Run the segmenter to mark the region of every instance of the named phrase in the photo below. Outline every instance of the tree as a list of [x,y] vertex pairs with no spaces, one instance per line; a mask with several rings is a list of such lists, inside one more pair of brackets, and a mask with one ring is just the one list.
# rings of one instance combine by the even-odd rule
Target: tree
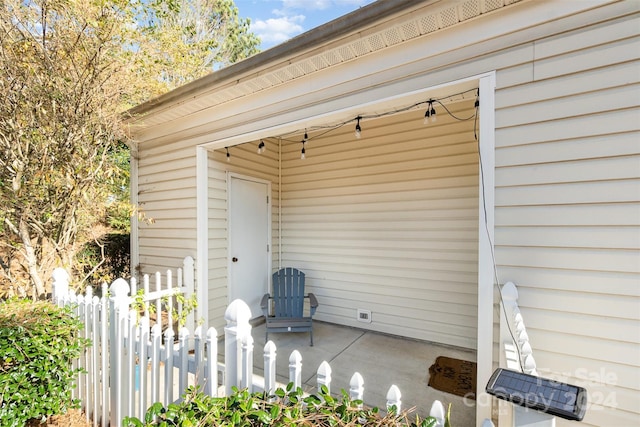
[[142,77],[141,82],[148,84],[141,88],[142,99],[138,99],[132,93],[132,106],[145,100],[149,93],[156,95],[166,92],[203,76],[215,69],[223,67],[257,53],[260,41],[255,34],[249,32],[250,20],[239,18],[237,8],[232,0],[153,0],[144,5],[136,14],[142,18],[138,21],[137,35],[131,48],[137,52],[137,68]]
[[[117,164],[119,148],[127,141],[121,118],[122,112],[130,106],[208,72],[214,68],[255,53],[258,39],[248,33],[248,21],[239,20],[232,1],[163,0],[1,0],[0,6],[0,131],[0,281],[14,286],[25,293],[42,297],[46,291],[44,279],[55,266],[72,267],[75,253],[90,229],[105,216],[105,208],[114,195],[113,188],[126,172]],[[199,14],[206,10],[212,11],[201,19]]]

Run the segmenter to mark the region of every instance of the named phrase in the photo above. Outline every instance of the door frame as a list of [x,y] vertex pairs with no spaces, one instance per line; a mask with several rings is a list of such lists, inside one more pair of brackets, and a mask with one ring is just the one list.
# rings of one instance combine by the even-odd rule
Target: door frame
[[232,272],[232,268],[231,231],[231,223],[232,219],[230,214],[232,203],[231,183],[232,179],[239,179],[262,184],[266,184],[267,188],[267,240],[269,247],[267,255],[267,262],[265,266],[265,271],[267,279],[266,286],[264,293],[269,292],[271,278],[273,245],[272,238],[272,185],[271,181],[251,176],[228,171],[227,174],[227,244],[227,304],[231,304],[231,290],[233,281]]

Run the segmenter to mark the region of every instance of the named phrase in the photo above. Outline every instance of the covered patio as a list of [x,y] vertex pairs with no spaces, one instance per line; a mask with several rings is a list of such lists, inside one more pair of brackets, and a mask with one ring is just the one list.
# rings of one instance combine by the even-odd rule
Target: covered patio
[[[331,393],[339,396],[342,389],[349,391],[349,381],[356,371],[364,378],[364,403],[368,406],[375,406],[384,410],[386,403],[386,393],[394,383],[402,392],[402,410],[414,408],[417,415],[426,416],[435,400],[440,400],[446,406],[451,403],[451,420],[454,425],[465,426],[475,425],[476,413],[475,401],[437,390],[428,386],[429,376],[428,369],[439,355],[470,361],[476,361],[476,351],[401,337],[325,322],[314,322],[314,346],[309,346],[309,333],[272,333],[268,338],[275,343],[277,350],[276,379],[283,384],[288,384],[289,357],[294,350],[298,350],[302,356],[303,381],[305,391],[314,392],[317,386],[316,372],[322,361],[327,361],[332,369]],[[265,335],[265,324],[261,323],[253,327],[252,334],[254,340],[254,373],[263,376]]]
[[[151,273],[179,263],[187,254],[195,259],[199,318],[208,326],[223,328],[225,307],[237,297],[258,300],[268,291],[270,274],[283,267],[296,267],[307,273],[307,289],[319,298],[316,320],[369,331],[360,339],[345,340],[344,351],[326,355],[338,361],[376,333],[470,349],[477,363],[477,421],[491,417],[492,402],[483,389],[498,362],[495,347],[497,285],[511,279],[520,286],[538,365],[557,375],[584,383],[584,373],[613,373],[614,380],[587,384],[590,392],[619,397],[615,403],[603,398],[584,420],[591,425],[631,425],[638,417],[637,288],[637,206],[637,83],[637,1],[552,2],[526,1],[379,1],[274,48],[223,69],[131,110],[132,159],[131,168],[132,204],[141,207],[154,224],[132,219],[132,271]],[[376,361],[385,346],[405,365],[410,351],[384,344],[361,353],[358,370]],[[235,210],[244,199],[235,192],[234,181],[259,190],[260,207]],[[429,361],[423,360],[411,377],[423,388]],[[328,350],[319,327],[315,352]],[[436,122],[423,123],[430,105],[436,109]],[[240,218],[261,226],[260,233],[247,230]],[[346,383],[352,372],[338,374],[336,361],[334,377]],[[409,406],[412,394],[399,384]],[[296,348],[308,349],[306,336]],[[363,372],[365,385],[375,381]],[[364,324],[361,312],[371,313]],[[353,133],[360,124],[360,139]]]

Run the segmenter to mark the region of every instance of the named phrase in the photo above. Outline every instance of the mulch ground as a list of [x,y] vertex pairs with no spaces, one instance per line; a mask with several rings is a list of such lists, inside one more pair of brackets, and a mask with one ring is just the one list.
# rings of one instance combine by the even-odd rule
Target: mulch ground
[[27,427],[45,426],[60,427],[90,427],[92,424],[86,421],[85,415],[81,411],[76,409],[73,409],[62,415],[56,415],[49,418],[46,423],[41,423],[36,420],[34,420],[27,424]]

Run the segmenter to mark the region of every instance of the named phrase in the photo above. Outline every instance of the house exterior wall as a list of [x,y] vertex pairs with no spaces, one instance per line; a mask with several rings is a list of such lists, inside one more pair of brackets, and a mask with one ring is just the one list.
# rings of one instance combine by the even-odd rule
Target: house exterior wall
[[[306,160],[300,160],[301,142],[283,144],[282,177],[282,266],[294,266],[305,271],[309,288],[321,302],[315,317],[320,320],[469,348],[475,348],[477,331],[478,171],[477,143],[474,139],[473,120],[459,123],[440,109],[437,123],[423,124],[424,110],[417,110],[405,114],[360,121],[363,129],[361,140],[354,137],[354,122],[342,127],[315,139],[312,131],[306,147]],[[465,102],[447,106],[460,117],[474,116],[474,99],[472,94]],[[357,320],[357,309],[371,310],[371,323],[362,323]]]
[[[496,70],[495,195],[495,254],[499,282],[513,281],[519,286],[521,307],[540,372],[588,387],[591,402],[583,425],[635,425],[640,415],[640,241],[639,146],[639,3],[630,0],[605,4],[591,1],[585,10],[554,19],[551,10],[574,7],[580,2],[533,2],[514,5],[491,17],[479,18],[327,70],[251,96],[195,115],[181,132],[171,134],[172,123],[145,132],[140,148],[140,202],[157,224],[140,227],[140,260],[144,268],[167,267],[162,263],[179,259],[195,248],[195,200],[187,200],[195,191],[194,146],[324,114],[401,93],[432,86]],[[385,331],[409,336],[417,330],[428,331],[430,315],[410,307],[417,320],[405,335],[391,320],[407,308],[392,301],[382,307],[383,296],[370,291],[384,289],[384,281],[363,288],[361,278],[379,266],[366,264],[383,249],[372,245],[367,257],[356,257],[343,230],[336,230],[332,240],[320,234],[333,220],[392,224],[391,195],[410,174],[384,189],[374,168],[359,176],[351,169],[371,167],[376,156],[392,168],[407,152],[383,152],[397,141],[382,137],[361,160],[348,149],[367,140],[353,141],[347,131],[339,150],[309,145],[305,168],[296,167],[300,146],[283,146],[282,213],[285,225],[282,231],[283,264],[296,263],[303,267],[317,261],[329,275],[310,267],[310,287],[321,296],[324,307],[318,318],[344,323],[354,322],[353,310],[340,299],[371,304],[374,319],[380,319]],[[222,304],[216,304],[227,289],[223,269],[226,264],[224,207],[225,179],[224,153],[216,150],[209,162],[210,243],[209,247],[210,325],[220,320]],[[358,212],[367,202],[360,179],[365,178],[388,198],[386,207]],[[250,162],[237,164],[229,166],[251,175],[255,170],[274,183],[274,194],[279,191],[273,164],[268,173]],[[401,274],[404,293],[415,286],[411,277],[400,245],[390,256],[407,267]],[[431,206],[418,196],[415,201],[399,203],[408,211],[415,207],[426,220]],[[324,211],[309,196],[325,197],[332,210]],[[447,325],[447,331],[469,339],[470,326],[462,333]],[[387,178],[404,173],[399,169],[381,169]],[[322,237],[324,245],[304,243],[303,239]],[[461,252],[456,260],[468,266],[471,259]],[[436,286],[429,308],[437,309]],[[466,177],[472,166],[459,164]],[[205,115],[220,117],[214,124]],[[421,254],[430,253],[425,241]],[[279,216],[274,202],[274,223]],[[451,209],[467,209],[452,203]],[[559,418],[557,425],[570,425]],[[345,166],[337,170],[332,162]],[[280,237],[274,227],[274,241]]]
[[138,221],[138,239],[139,265],[133,267],[140,274],[153,274],[158,271],[166,271],[169,267],[173,270],[181,266],[185,256],[196,257],[196,188],[195,147],[187,141],[180,141],[170,144],[149,142],[139,145],[137,158],[138,166],[138,182],[137,189],[138,203],[142,213],[147,217],[149,221]]
[[562,34],[538,40],[530,44],[532,58],[527,62],[498,70],[496,97],[496,209],[496,256],[500,281],[512,280],[518,285],[519,300],[540,373],[585,386],[589,389],[589,407],[584,425],[632,425],[638,422],[640,403],[640,203],[639,64],[638,14],[617,19],[605,20]]

